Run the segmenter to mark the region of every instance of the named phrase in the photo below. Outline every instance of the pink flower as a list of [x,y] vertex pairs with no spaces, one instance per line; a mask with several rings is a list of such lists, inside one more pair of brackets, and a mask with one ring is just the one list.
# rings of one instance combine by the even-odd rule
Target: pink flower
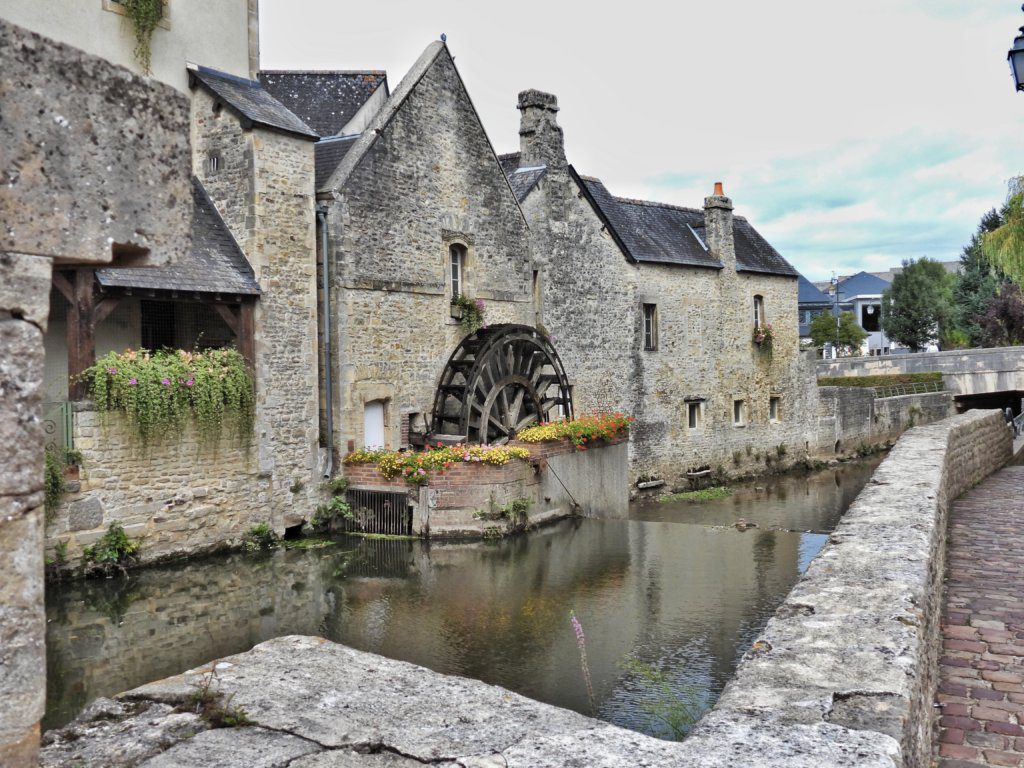
[[112,375],[116,375],[118,373],[118,369],[113,367],[108,367],[106,370],[108,374]]
[[129,385],[134,386],[138,384],[137,380],[135,377],[131,377],[129,381]]
[[171,385],[171,381],[167,378],[163,378],[161,382],[164,386],[169,386]]
[[187,387],[192,387],[194,384],[194,380],[190,378],[184,382]]
[[421,475],[425,475],[426,474],[424,469],[420,468],[419,470],[418,468],[417,474]]

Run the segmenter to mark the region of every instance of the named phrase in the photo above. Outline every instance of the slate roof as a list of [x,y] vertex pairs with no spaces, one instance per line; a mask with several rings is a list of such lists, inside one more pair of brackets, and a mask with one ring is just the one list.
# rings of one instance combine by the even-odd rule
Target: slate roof
[[257,76],[263,88],[300,118],[318,134],[325,137],[337,135],[376,91],[382,85],[388,94],[386,72],[377,70],[363,71],[283,71],[270,70],[259,72]]
[[520,153],[510,153],[497,156],[499,162],[513,192],[518,202],[522,203],[546,173],[547,167],[543,165],[524,167],[520,167]]
[[334,137],[322,139],[314,145],[315,159],[315,187],[318,191],[328,182],[331,176],[342,160],[360,136],[356,134],[348,137]]
[[261,86],[259,82],[239,77],[206,67],[189,65],[190,85],[199,82],[224,104],[237,113],[244,123],[260,125],[268,128],[313,139],[319,138],[318,134]]
[[715,268],[723,268],[722,263],[709,252],[696,231],[697,227],[704,228],[704,211],[648,202],[614,197],[597,178],[577,176],[580,185],[628,256],[634,261]]
[[839,287],[840,300],[849,299],[855,296],[868,295],[880,295],[892,284],[874,275],[862,271],[840,282]]
[[238,295],[258,295],[260,291],[251,266],[198,179],[192,178],[192,200],[194,213],[192,227],[192,243],[189,253],[174,264],[162,267],[127,267],[97,270],[96,277],[102,286],[111,287]]
[[822,291],[802,275],[798,275],[798,304],[822,304],[829,305],[833,301],[832,297]]
[[798,277],[799,273],[778,252],[744,217],[734,215],[734,238],[738,271],[753,272],[793,277]]

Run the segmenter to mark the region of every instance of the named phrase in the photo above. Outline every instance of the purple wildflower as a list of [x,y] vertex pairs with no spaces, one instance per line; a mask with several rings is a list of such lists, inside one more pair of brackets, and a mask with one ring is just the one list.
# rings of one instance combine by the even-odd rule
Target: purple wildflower
[[129,381],[129,385],[134,386],[135,386],[139,383],[135,377],[131,377]]
[[169,386],[171,385],[171,381],[167,378],[163,378],[161,382],[164,386]]
[[106,370],[108,374],[112,375],[116,375],[118,373],[118,369],[114,367],[108,367]]
[[187,387],[192,387],[194,384],[194,380],[190,378],[184,382]]

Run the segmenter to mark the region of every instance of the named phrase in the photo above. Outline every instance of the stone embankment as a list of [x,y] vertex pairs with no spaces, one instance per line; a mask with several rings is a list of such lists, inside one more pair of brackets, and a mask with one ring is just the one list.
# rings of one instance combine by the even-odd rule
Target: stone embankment
[[[313,638],[282,637],[216,664],[216,676],[206,667],[122,694],[118,702],[100,700],[67,728],[47,735],[42,765],[168,766],[412,766],[425,763],[468,768],[490,766],[661,766],[797,768],[927,766],[931,753],[947,511],[952,501],[1009,459],[1011,438],[999,413],[974,411],[908,432],[885,460],[821,552],[741,662],[735,678],[685,743],[663,742],[474,681],[450,677]],[[206,681],[226,708],[244,710],[246,726],[214,730],[201,717],[184,711]]]

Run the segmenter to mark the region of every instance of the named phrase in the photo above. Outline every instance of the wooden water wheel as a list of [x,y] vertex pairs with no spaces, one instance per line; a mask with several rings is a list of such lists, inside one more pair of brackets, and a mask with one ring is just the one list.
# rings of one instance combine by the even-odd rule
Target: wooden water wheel
[[434,437],[457,436],[471,443],[502,443],[513,437],[520,430],[534,423],[558,418],[560,414],[572,418],[571,390],[556,351],[544,335],[528,325],[493,325],[479,330],[462,340],[450,358],[443,372],[435,395],[432,430]]

